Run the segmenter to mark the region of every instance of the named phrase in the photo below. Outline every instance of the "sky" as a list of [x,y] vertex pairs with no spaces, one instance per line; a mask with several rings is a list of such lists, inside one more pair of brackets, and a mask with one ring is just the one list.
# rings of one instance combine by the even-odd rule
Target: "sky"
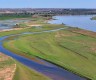
[[96,0],[0,0],[0,8],[96,8]]

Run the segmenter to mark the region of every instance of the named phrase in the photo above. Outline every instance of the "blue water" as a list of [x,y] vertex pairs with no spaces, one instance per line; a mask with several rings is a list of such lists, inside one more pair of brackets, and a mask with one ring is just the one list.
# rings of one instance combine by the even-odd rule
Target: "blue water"
[[63,29],[67,29],[65,28],[62,28],[58,29],[46,31],[36,32],[29,33],[25,33],[12,35],[1,37],[0,38],[0,52],[1,52],[7,55],[12,57],[21,63],[36,71],[43,74],[44,75],[52,79],[53,80],[86,80],[76,75],[71,73],[56,66],[46,62],[47,61],[45,61],[38,59],[36,59],[45,63],[45,64],[49,64],[47,65],[41,64],[26,58],[15,54],[7,50],[2,46],[2,42],[1,41],[6,38],[11,36],[20,35],[29,34],[42,33],[46,32],[55,31]]
[[89,30],[95,32],[96,32],[96,20],[91,20],[90,18],[94,17],[95,16],[96,16],[96,15],[64,15],[62,16],[53,16],[53,19],[58,19],[56,20],[50,21],[47,23],[56,24],[62,24],[63,23],[69,26],[73,27],[77,27],[83,29]]

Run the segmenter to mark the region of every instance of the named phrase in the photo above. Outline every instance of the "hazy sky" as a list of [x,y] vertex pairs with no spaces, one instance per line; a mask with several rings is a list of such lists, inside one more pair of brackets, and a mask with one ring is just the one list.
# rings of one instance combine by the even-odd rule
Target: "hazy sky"
[[30,8],[28,7],[33,8],[96,8],[96,0],[0,0],[0,8]]

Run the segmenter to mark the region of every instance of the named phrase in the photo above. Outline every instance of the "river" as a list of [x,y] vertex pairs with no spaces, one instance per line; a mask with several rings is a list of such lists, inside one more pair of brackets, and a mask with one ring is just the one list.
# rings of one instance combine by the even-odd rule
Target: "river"
[[60,16],[53,16],[53,19],[58,19],[56,20],[50,21],[47,23],[56,24],[62,24],[63,23],[69,26],[73,27],[77,27],[83,29],[89,30],[95,32],[96,32],[96,20],[91,20],[90,18],[94,17],[95,16],[96,16],[96,15],[62,15]]

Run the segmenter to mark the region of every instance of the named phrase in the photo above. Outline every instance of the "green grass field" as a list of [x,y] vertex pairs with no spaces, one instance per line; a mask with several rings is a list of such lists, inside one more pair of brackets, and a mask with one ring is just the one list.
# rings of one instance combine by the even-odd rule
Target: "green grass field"
[[22,37],[21,39],[15,40],[9,42],[3,43],[3,46],[7,49],[17,54],[31,58],[31,57],[35,56],[35,57],[37,56],[43,59],[53,62],[62,66],[70,69],[77,72],[94,80],[96,80],[96,49],[96,38],[90,37],[91,36],[87,36],[80,34],[76,34],[78,33],[71,32],[65,29],[66,30],[63,30],[52,32],[36,34],[32,34],[23,36]]

